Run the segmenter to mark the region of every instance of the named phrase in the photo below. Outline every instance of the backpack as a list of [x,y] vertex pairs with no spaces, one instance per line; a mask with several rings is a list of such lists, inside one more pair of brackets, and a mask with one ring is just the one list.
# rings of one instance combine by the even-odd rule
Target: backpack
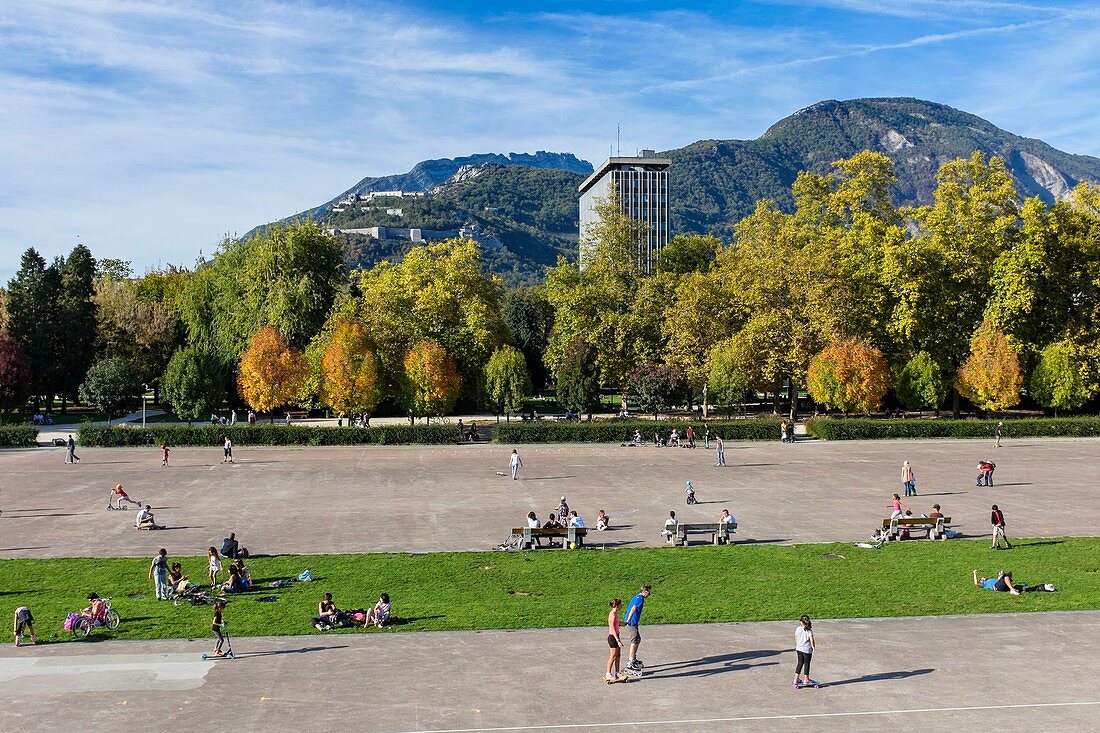
[[308,582],[313,581],[313,577],[310,570],[307,569],[301,573],[298,577],[298,581]]
[[80,618],[80,614],[76,613],[69,613],[66,618],[64,625],[64,631],[72,631],[75,624],[76,620]]

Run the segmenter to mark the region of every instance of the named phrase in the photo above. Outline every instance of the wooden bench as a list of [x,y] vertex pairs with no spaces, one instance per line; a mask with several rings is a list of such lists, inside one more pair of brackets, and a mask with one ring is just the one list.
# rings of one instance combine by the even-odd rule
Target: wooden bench
[[567,549],[572,543],[577,547],[583,546],[583,540],[587,533],[587,527],[538,528],[523,527],[511,529],[512,535],[523,537],[523,548],[528,549],[535,547],[535,538],[546,538],[551,539],[558,538],[563,540],[562,547]]
[[887,518],[882,520],[882,528],[886,537],[886,541],[895,541],[900,540],[902,530],[909,529],[910,538],[915,538],[913,532],[918,531],[927,531],[929,539],[946,540],[946,529],[951,523],[951,517],[928,518],[924,517],[903,517],[891,519]]
[[299,410],[297,411],[288,411],[284,414],[290,415],[291,419],[296,419],[300,420],[305,419],[309,416],[309,412],[304,410]]
[[737,524],[722,522],[694,523],[679,522],[672,530],[667,530],[666,541],[672,545],[688,546],[688,534],[710,534],[713,545],[730,544],[731,540],[730,535],[736,531]]

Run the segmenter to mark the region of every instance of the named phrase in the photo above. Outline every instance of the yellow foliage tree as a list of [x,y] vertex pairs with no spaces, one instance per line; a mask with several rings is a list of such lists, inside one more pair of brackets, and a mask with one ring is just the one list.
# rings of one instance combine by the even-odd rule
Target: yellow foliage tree
[[404,358],[406,411],[411,419],[442,415],[452,409],[458,396],[461,385],[456,363],[438,343],[425,339],[413,345]]
[[290,347],[285,337],[275,328],[267,327],[255,334],[240,360],[237,379],[238,389],[246,404],[258,412],[269,412],[293,402],[297,397],[307,376],[307,365],[302,353]]
[[321,399],[335,411],[346,414],[372,411],[377,404],[380,392],[378,360],[363,325],[350,320],[341,320],[336,326],[331,342],[322,359]]
[[970,341],[970,355],[957,372],[955,383],[959,393],[975,404],[978,408],[988,411],[1000,411],[1018,404],[1023,379],[1017,350],[1008,340],[1004,333],[987,320],[982,323]]
[[889,370],[888,365],[881,352],[875,347],[855,338],[846,338],[833,341],[811,360],[808,371],[808,390],[815,401],[848,412],[856,410],[869,411],[878,407],[888,388]]

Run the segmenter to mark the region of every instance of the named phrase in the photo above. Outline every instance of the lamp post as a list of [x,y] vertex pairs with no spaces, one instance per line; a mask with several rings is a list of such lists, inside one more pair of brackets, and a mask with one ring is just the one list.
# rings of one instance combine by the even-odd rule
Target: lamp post
[[143,389],[142,400],[143,404],[142,415],[142,427],[145,428],[146,426],[146,412],[147,394],[149,387],[143,383]]

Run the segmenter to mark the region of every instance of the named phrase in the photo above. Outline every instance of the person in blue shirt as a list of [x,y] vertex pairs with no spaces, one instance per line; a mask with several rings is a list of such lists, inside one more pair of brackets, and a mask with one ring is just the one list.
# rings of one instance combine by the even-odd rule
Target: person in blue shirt
[[637,671],[643,667],[643,663],[637,658],[637,652],[641,639],[639,628],[645,599],[649,597],[651,590],[651,586],[647,584],[641,586],[639,593],[633,596],[628,603],[624,620],[630,632],[630,644],[628,657],[627,668]]

